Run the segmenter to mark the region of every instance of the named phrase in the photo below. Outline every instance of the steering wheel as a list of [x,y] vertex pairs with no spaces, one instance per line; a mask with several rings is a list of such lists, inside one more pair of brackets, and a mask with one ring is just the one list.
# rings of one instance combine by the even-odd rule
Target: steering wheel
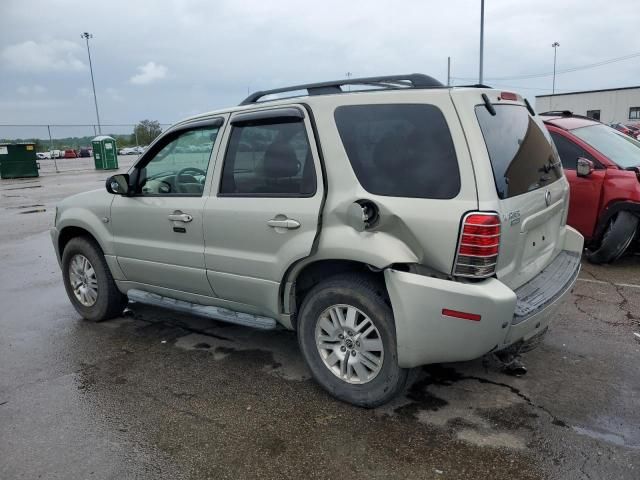
[[181,177],[186,176],[193,180],[185,183],[199,183],[193,174],[201,175],[206,178],[206,173],[204,170],[194,167],[187,167],[182,169],[177,173],[175,178],[176,190],[182,193],[188,193],[181,185]]

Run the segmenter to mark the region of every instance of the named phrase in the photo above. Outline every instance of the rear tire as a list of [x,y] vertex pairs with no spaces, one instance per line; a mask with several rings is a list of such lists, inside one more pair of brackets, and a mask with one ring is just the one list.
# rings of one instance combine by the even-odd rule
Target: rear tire
[[127,297],[118,290],[108,267],[101,249],[93,240],[87,237],[75,237],[68,242],[62,254],[62,269],[64,285],[68,296],[73,306],[80,315],[87,320],[97,322],[113,318],[121,315],[127,303]]
[[591,263],[598,264],[609,263],[614,261],[621,257],[632,243],[638,229],[639,218],[627,211],[621,211],[615,217],[611,219],[603,235],[599,248],[593,251],[587,251],[586,257]]
[[398,367],[395,327],[393,312],[384,299],[384,287],[365,275],[349,274],[340,274],[319,283],[306,296],[298,316],[298,337],[300,348],[315,380],[332,395],[341,400],[358,406],[370,408],[386,403],[404,389],[407,383],[409,370]]

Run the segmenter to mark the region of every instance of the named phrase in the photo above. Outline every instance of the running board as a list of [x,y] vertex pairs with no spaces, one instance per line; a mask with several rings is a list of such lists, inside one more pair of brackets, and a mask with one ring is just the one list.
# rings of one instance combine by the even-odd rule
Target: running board
[[132,301],[165,308],[198,316],[226,322],[244,326],[267,330],[276,328],[276,321],[272,318],[243,313],[219,307],[202,305],[175,299],[135,289],[132,289],[127,292],[128,298]]

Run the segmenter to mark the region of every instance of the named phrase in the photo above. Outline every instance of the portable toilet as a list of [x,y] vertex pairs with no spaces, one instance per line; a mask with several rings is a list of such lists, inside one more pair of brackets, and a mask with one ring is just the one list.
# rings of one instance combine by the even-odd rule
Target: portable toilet
[[95,168],[99,170],[104,170],[117,169],[118,167],[117,148],[115,139],[110,136],[102,135],[96,137],[92,140],[92,144]]
[[0,178],[4,179],[30,177],[39,177],[38,166],[35,143],[31,142],[14,144],[0,144]]

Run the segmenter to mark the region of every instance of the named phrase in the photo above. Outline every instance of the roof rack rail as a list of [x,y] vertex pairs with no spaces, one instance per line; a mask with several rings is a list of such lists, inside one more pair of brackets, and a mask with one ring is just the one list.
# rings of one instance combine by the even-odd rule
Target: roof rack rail
[[539,113],[539,115],[549,116],[553,115],[564,116],[571,116],[575,115],[569,110],[558,110],[554,111],[550,111]]
[[342,86],[351,85],[356,85],[373,86],[385,88],[444,88],[445,86],[440,82],[432,77],[422,74],[415,73],[411,74],[383,76],[375,77],[368,77],[304,84],[268,90],[254,92],[242,101],[239,105],[246,105],[259,102],[257,101],[265,96],[274,94],[305,90],[309,96],[330,94],[343,93]]

